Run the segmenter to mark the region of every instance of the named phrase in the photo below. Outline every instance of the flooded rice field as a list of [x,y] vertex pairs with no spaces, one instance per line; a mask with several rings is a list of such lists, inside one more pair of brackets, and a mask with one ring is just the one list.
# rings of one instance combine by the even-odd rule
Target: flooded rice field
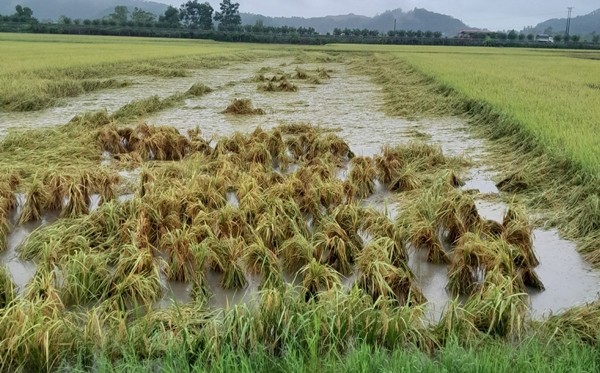
[[[62,106],[32,113],[0,113],[0,138],[7,129],[62,125],[81,112],[106,108],[111,113],[131,101],[157,95],[163,98],[186,90],[194,83],[203,83],[215,90],[199,98],[188,98],[179,106],[159,112],[145,119],[148,124],[173,126],[182,132],[199,127],[204,138],[214,138],[238,132],[250,133],[258,126],[268,129],[284,123],[308,123],[333,130],[350,145],[353,152],[359,156],[371,156],[377,154],[383,145],[404,144],[411,141],[423,141],[440,146],[447,155],[466,156],[473,164],[462,177],[465,182],[463,190],[473,191],[479,214],[488,219],[501,222],[506,208],[500,200],[494,181],[495,174],[492,165],[486,163],[487,154],[485,142],[472,136],[461,118],[453,117],[409,120],[387,116],[382,112],[383,93],[368,77],[351,72],[348,65],[339,63],[302,64],[300,68],[308,70],[326,69],[332,77],[316,82],[293,80],[299,89],[295,92],[264,92],[257,90],[258,83],[253,79],[261,67],[270,67],[272,71],[279,70],[292,75],[297,67],[292,60],[278,59],[254,63],[228,66],[220,69],[194,71],[190,77],[165,79],[161,78],[133,78],[131,86],[123,89],[95,92],[65,101]],[[600,288],[600,276],[578,254],[574,243],[561,239],[556,231],[535,229],[534,234],[534,247],[540,262],[537,272],[545,287],[544,291],[530,291],[531,314],[537,317],[597,299]],[[409,263],[428,302],[433,316],[439,316],[452,295],[446,290],[448,266],[428,263],[412,250]],[[8,249],[0,255],[0,260],[7,265],[17,286],[22,289],[36,273],[35,263],[18,260],[17,248],[35,228],[53,223],[59,216],[47,215],[39,222],[17,226],[18,208],[11,217],[14,228],[8,238]],[[248,276],[248,286],[243,290],[224,290],[219,285],[222,276],[212,272],[207,279],[213,294],[211,305],[219,307],[249,300],[258,289],[260,278]],[[401,208],[396,195],[379,186],[375,194],[362,202],[387,213],[393,219]],[[158,306],[166,306],[173,300],[184,302],[190,301],[191,284],[163,280],[165,294]],[[266,115],[238,116],[222,114],[227,104],[237,97],[251,99],[255,107],[265,109]],[[346,287],[351,285],[353,276],[343,280]],[[289,276],[286,281],[294,282],[299,280]],[[22,206],[24,197],[19,197]]]

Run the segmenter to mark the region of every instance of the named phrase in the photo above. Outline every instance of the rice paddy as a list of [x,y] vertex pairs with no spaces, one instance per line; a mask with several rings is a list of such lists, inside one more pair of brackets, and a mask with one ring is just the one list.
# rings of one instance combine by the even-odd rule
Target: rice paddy
[[[0,112],[8,118],[30,118],[34,130],[9,130],[0,142],[0,313],[0,370],[131,369],[151,365],[167,370],[206,369],[227,370],[223,364],[242,364],[249,350],[257,353],[246,365],[279,368],[290,364],[310,370],[338,365],[357,370],[359,365],[388,355],[390,363],[410,357],[418,367],[451,369],[449,359],[484,358],[496,348],[519,360],[518,346],[539,355],[539,367],[560,366],[560,361],[542,362],[541,346],[562,351],[557,356],[589,362],[597,351],[597,303],[583,304],[595,300],[600,283],[597,273],[578,256],[573,243],[559,238],[556,230],[540,229],[553,220],[531,212],[530,190],[547,188],[524,171],[512,177],[496,166],[497,148],[468,131],[468,120],[456,115],[461,100],[436,88],[435,83],[407,65],[398,65],[394,92],[388,83],[393,57],[295,49],[250,51],[247,47],[215,44],[222,67],[178,45],[185,57],[155,56],[139,47],[160,69],[183,69],[157,78],[161,89],[139,97],[153,84],[121,67],[101,78],[112,79],[123,73],[131,84],[65,99],[66,105],[34,112]],[[594,197],[588,194],[586,203],[571,211],[577,238],[597,235]],[[77,103],[105,94],[108,103],[91,112],[77,110]],[[36,115],[51,118],[35,125]]]

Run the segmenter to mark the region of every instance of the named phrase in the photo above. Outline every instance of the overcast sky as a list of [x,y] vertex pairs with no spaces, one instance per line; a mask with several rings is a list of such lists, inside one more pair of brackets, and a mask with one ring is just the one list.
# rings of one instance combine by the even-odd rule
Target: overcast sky
[[[572,16],[583,15],[600,8],[600,1],[596,0],[496,0],[461,0],[455,1],[439,0],[303,0],[237,0],[240,4],[240,11],[261,14],[269,16],[295,16],[308,17],[345,14],[351,13],[370,16],[389,10],[400,8],[407,11],[417,7],[452,16],[461,20],[469,26],[498,30],[507,29],[515,29],[519,30],[526,26],[534,25],[550,18],[566,18],[568,6],[574,7]],[[178,7],[185,0],[158,0]],[[219,0],[210,0],[211,5],[218,11]]]

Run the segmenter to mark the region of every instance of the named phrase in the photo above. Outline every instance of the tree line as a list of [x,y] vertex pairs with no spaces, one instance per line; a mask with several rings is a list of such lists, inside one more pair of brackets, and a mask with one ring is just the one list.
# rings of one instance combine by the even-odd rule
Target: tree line
[[[133,36],[183,38],[210,39],[218,41],[231,41],[264,43],[323,44],[340,42],[349,43],[426,45],[496,46],[561,47],[558,45],[538,45],[533,34],[526,35],[515,31],[479,33],[467,39],[443,37],[441,32],[429,31],[397,30],[381,33],[376,30],[363,29],[335,28],[331,34],[321,35],[313,27],[266,26],[259,20],[253,25],[242,25],[239,10],[239,3],[233,3],[229,0],[223,0],[219,6],[219,11],[215,11],[208,2],[200,3],[196,0],[191,0],[184,3],[178,8],[170,6],[159,16],[136,7],[131,11],[125,6],[116,6],[113,12],[100,19],[72,19],[66,16],[61,16],[57,23],[42,23],[33,17],[33,11],[29,8],[17,4],[14,15],[0,16],[0,31],[13,32]],[[570,47],[595,47],[588,43],[580,43],[579,35],[573,35],[568,38],[556,34],[555,42],[571,41]]]

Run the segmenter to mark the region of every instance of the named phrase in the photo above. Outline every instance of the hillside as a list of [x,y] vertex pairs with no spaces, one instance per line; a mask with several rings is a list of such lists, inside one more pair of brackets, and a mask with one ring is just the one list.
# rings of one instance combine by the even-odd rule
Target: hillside
[[320,33],[332,32],[334,28],[366,28],[385,32],[393,29],[394,25],[394,17],[397,21],[396,30],[424,30],[439,31],[447,35],[456,35],[461,29],[468,28],[463,22],[450,16],[428,11],[424,9],[415,8],[414,10],[404,12],[400,9],[385,12],[374,17],[368,17],[354,14],[308,18],[294,17],[268,17],[260,15],[246,13],[242,13],[242,22],[245,24],[254,24],[258,21],[262,21],[265,26],[275,26],[312,27]]
[[[571,18],[571,24],[570,33],[573,34],[586,35],[594,32],[600,35],[600,8],[588,14]],[[560,33],[565,31],[566,23],[567,22],[566,18],[557,19],[555,18],[540,23],[533,28],[533,32],[540,33],[544,32],[550,28],[553,33]]]
[[115,6],[120,5],[124,5],[132,9],[136,7],[140,8],[158,15],[164,13],[168,6],[158,2],[139,0],[58,0],[2,0],[0,3],[0,14],[6,15],[14,13],[15,6],[18,4],[30,7],[33,11],[35,17],[40,20],[56,20],[62,15],[75,19],[90,19],[99,18],[107,14],[111,13]]

